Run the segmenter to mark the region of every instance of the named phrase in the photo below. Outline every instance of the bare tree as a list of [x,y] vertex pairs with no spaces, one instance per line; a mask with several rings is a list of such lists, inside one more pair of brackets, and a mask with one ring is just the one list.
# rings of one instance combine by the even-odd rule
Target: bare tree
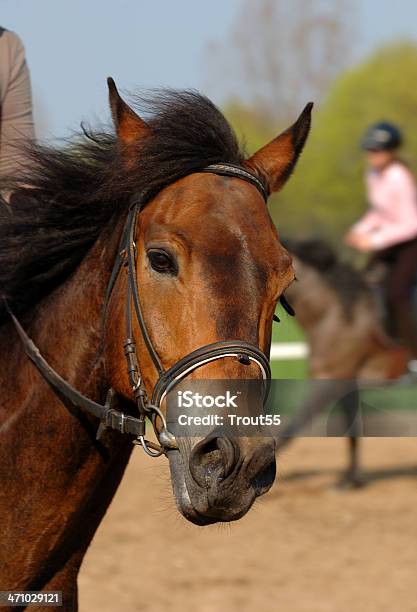
[[227,41],[212,43],[209,49],[209,58],[213,81],[215,76],[217,87],[230,98],[238,98],[254,105],[270,119],[283,121],[294,115],[294,110],[309,100],[319,101],[336,75],[347,66],[352,56],[355,7],[355,0],[241,0],[241,9]]

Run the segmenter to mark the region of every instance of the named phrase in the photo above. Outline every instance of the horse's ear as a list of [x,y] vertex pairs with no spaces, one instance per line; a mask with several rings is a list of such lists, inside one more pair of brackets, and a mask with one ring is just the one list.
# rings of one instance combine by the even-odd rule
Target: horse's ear
[[271,192],[277,191],[283,186],[290,175],[302,150],[310,129],[311,117],[311,111],[314,104],[310,102],[304,109],[295,123],[272,141],[260,149],[250,158],[244,163],[247,167],[260,173],[266,181]]
[[118,137],[124,144],[129,144],[136,141],[148,133],[149,129],[148,125],[136,114],[120,96],[113,78],[109,77],[107,81],[109,92],[109,99],[112,116]]

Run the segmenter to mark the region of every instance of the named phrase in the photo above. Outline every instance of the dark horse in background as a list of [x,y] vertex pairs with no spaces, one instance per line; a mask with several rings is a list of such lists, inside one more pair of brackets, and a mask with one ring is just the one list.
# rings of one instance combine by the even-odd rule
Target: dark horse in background
[[[292,437],[301,432],[304,426],[327,405],[331,392],[331,381],[387,381],[399,378],[407,371],[408,351],[399,346],[387,334],[384,328],[379,300],[362,273],[346,263],[341,262],[330,245],[321,239],[304,240],[284,240],[285,245],[292,255],[297,279],[285,293],[295,310],[298,322],[304,331],[309,347],[308,365],[310,379],[329,379],[329,388],[324,385],[317,388],[317,397],[312,392],[277,445],[279,449],[286,445]],[[346,396],[341,398],[340,403],[345,419],[350,451],[350,465],[340,484],[358,486],[364,483],[358,465],[358,438],[355,434],[356,420],[358,413],[358,397],[356,392],[350,388]],[[342,384],[337,383],[339,392]]]
[[[0,362],[1,397],[0,410],[0,588],[12,590],[63,590],[64,610],[77,609],[77,575],[86,550],[118,486],[132,450],[132,436],[107,429],[97,442],[98,420],[82,411],[69,411],[29,361],[6,308],[14,312],[51,367],[82,394],[102,404],[111,386],[126,414],[133,416],[137,413],[123,353],[127,276],[121,268],[107,304],[105,297],[132,196],[139,193],[143,204],[132,231],[140,304],[151,343],[165,369],[201,346],[228,340],[246,342],[269,355],[272,321],[277,301],[294,278],[291,257],[281,245],[259,188],[236,175],[241,168],[269,192],[278,190],[288,180],[309,131],[311,105],[307,106],[297,123],[246,160],[225,118],[209,100],[195,92],[163,92],[153,99],[146,122],[121,99],[113,81],[109,79],[110,103],[117,134],[90,133],[62,149],[34,146],[29,149],[31,164],[19,177],[0,186],[13,192],[10,204],[0,203],[0,291],[1,295]],[[168,451],[174,493],[180,513],[198,525],[238,519],[248,511],[256,497],[269,490],[275,476],[275,442],[270,438],[255,437],[232,440],[210,436],[201,440],[184,440],[176,450]],[[260,379],[259,366],[241,359],[222,358],[200,367],[189,378],[226,379]],[[143,383],[150,396],[159,376],[136,318],[133,327]],[[234,177],[199,171],[215,163],[235,166]]]

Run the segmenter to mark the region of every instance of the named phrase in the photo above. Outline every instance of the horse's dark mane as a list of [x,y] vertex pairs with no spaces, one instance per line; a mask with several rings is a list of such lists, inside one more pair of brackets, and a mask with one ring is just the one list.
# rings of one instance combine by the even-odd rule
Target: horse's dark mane
[[[0,180],[0,191],[12,190],[14,194],[10,206],[0,199],[0,298],[5,297],[16,310],[22,311],[32,306],[42,297],[63,281],[79,264],[110,220],[127,209],[131,196],[138,193],[144,204],[163,188],[181,177],[209,164],[221,162],[242,163],[242,156],[235,135],[221,112],[205,97],[194,91],[179,92],[163,90],[145,100],[137,100],[143,109],[153,112],[145,116],[151,133],[129,151],[129,163],[126,163],[126,152],[119,144],[114,134],[102,132],[87,132],[67,142],[60,148],[35,144],[24,146],[28,162],[17,177]],[[0,308],[0,320],[5,317],[2,298]],[[32,189],[20,187],[28,184]]]
[[291,240],[284,242],[291,254],[298,258],[304,263],[316,269],[321,275],[324,281],[336,291],[339,297],[347,315],[351,316],[353,307],[360,297],[365,295],[369,295],[369,287],[359,271],[350,264],[340,261],[334,250],[329,243],[321,239]]

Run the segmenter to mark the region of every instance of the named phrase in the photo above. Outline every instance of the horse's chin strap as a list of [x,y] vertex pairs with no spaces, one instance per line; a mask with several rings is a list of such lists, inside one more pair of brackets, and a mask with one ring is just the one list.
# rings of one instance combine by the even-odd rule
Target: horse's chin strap
[[[245,365],[255,364],[259,367],[262,378],[265,382],[264,393],[264,402],[268,395],[271,373],[268,357],[256,346],[241,340],[221,341],[206,345],[186,355],[167,370],[165,370],[149,336],[141,308],[137,283],[135,232],[137,216],[140,203],[135,197],[129,210],[118,254],[111,273],[105,297],[105,311],[120,272],[125,266],[127,270],[128,284],[125,313],[126,329],[126,339],[124,346],[129,381],[138,411],[138,416],[132,416],[116,410],[117,396],[113,389],[108,390],[105,405],[100,404],[86,397],[65,380],[49,365],[7,304],[6,305],[28,357],[51,388],[69,410],[80,409],[98,418],[100,422],[97,434],[98,439],[107,428],[134,436],[134,443],[141,445],[147,454],[154,457],[178,449],[178,444],[173,434],[168,430],[165,417],[161,409],[161,405],[166,396],[178,382],[200,367],[219,359],[233,358]],[[147,394],[140,371],[133,331],[132,300],[135,314],[144,343],[158,373],[158,378],[150,401]],[[240,178],[254,185],[260,192],[266,201],[268,193],[260,179],[245,169],[231,164],[214,164],[197,171],[208,172]],[[146,416],[151,419],[159,445],[145,439]],[[163,427],[157,427],[158,416]]]

